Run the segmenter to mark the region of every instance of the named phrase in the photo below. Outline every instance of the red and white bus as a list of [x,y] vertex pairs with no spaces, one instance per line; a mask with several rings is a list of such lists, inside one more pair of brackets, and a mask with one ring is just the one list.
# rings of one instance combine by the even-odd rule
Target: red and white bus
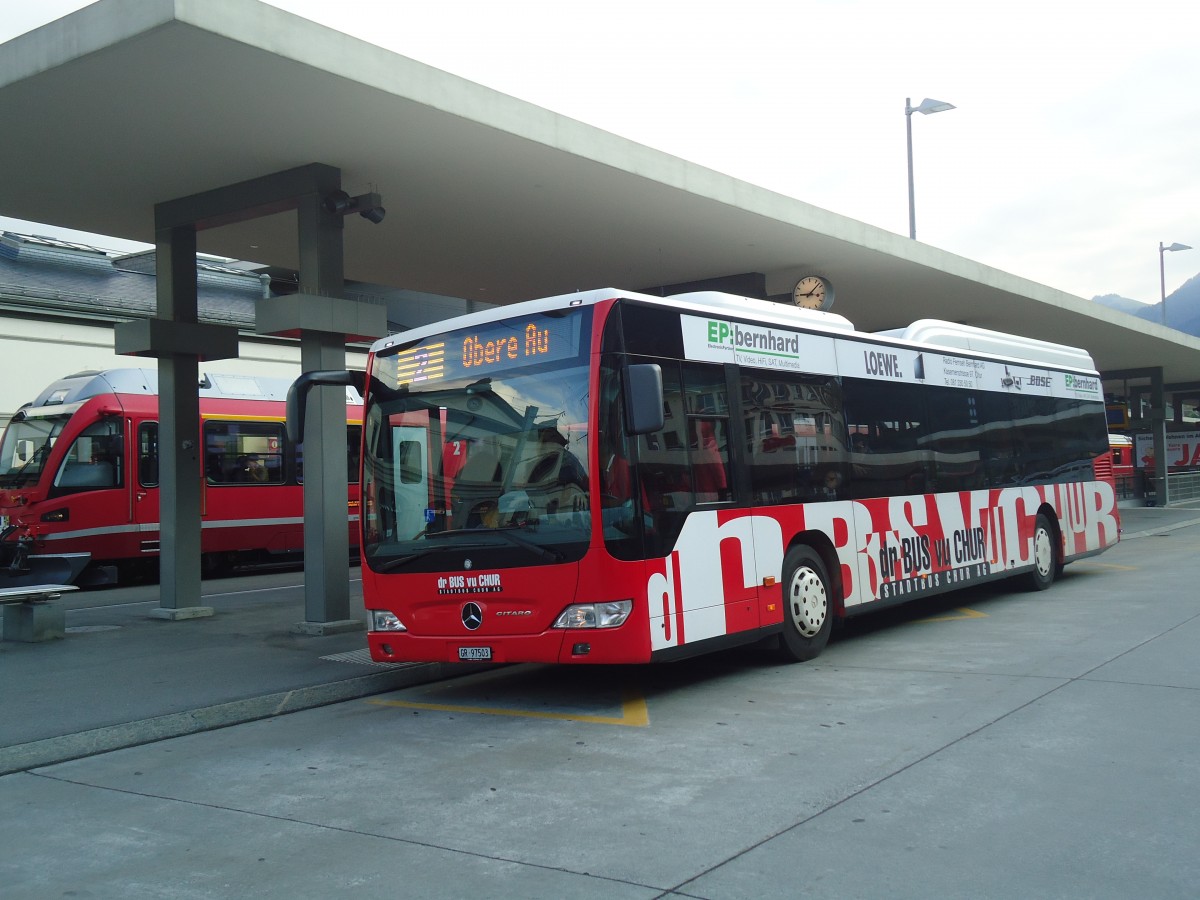
[[[1085,351],[928,319],[889,334],[861,334],[842,316],[707,292],[662,298],[602,290],[516,304],[380,340],[371,350],[364,407],[362,574],[373,660],[628,663],[672,659],[766,638],[794,659],[811,659],[825,647],[834,619],[988,580],[1020,575],[1037,590],[1049,587],[1065,564],[1114,545],[1119,535],[1100,378]],[[348,372],[303,375],[289,397],[289,427],[302,429],[302,397],[314,384],[347,384]]]
[[[7,542],[23,542],[29,555],[89,554],[91,565],[83,578],[87,584],[113,581],[115,567],[133,575],[155,567],[159,552],[158,415],[157,371],[131,368],[77,373],[55,382],[15,414],[0,441],[0,521]],[[199,400],[203,451],[196,477],[201,480],[202,550],[206,571],[216,571],[235,562],[277,559],[303,551],[303,449],[288,442],[284,425],[287,380],[240,375],[203,375]],[[347,391],[350,548],[357,542],[358,494],[357,476],[362,407],[357,392]]]

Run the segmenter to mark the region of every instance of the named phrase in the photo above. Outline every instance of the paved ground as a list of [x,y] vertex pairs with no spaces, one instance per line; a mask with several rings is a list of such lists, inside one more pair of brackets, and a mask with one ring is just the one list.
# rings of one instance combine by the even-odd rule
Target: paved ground
[[1200,881],[1200,655],[1200,598],[1195,588],[1200,509],[1125,509],[1125,542],[1105,555],[1073,565],[1049,594],[1033,596],[990,585],[856,622],[815,663],[787,667],[745,651],[667,667],[589,668],[507,667],[448,681],[443,667],[380,668],[366,664],[360,634],[308,638],[290,633],[303,608],[298,572],[206,583],[214,618],[173,623],[147,617],[157,598],[151,587],[74,595],[67,639],[49,644],[0,643],[0,773],[0,840],[0,882],[5,896],[195,897],[356,895],[546,897],[1040,896],[1191,897]]

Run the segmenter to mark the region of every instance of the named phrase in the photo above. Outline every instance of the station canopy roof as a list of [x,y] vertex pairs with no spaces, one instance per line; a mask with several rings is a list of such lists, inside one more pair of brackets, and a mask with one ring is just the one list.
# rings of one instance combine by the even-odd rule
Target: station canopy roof
[[[1086,347],[1102,372],[1162,366],[1167,383],[1200,382],[1200,340],[715,172],[505,95],[252,0],[104,0],[0,46],[0,168],[5,174],[0,214],[153,244],[154,205],[315,162],[339,167],[347,192],[379,191],[388,215],[379,226],[352,215],[345,233],[346,278],[498,304],[608,285],[635,290],[744,273],[765,274],[767,294],[787,294],[800,274],[824,274],[837,288],[836,310],[865,331],[899,328],[919,318],[938,318]],[[294,212],[199,232],[200,251],[294,269],[298,262]]]

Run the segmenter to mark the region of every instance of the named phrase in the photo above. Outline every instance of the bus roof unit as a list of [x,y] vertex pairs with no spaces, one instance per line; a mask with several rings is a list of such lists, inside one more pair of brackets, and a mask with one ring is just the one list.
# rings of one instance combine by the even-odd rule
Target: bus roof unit
[[1095,367],[1090,355],[1082,349],[942,320],[922,319],[913,323],[906,328],[877,332],[879,336],[893,337],[925,345],[990,354],[1061,367],[1093,371]]

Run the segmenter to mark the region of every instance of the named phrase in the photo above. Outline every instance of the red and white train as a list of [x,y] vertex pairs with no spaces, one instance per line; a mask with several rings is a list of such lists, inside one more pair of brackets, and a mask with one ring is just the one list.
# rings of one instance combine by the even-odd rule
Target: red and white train
[[[0,441],[0,529],[9,557],[65,557],[89,563],[81,582],[104,583],[120,577],[144,575],[156,568],[160,541],[158,457],[159,437],[157,371],[130,368],[81,372],[56,381],[14,415]],[[284,424],[287,381],[254,376],[209,374],[202,377],[199,401],[203,447],[201,468],[202,552],[206,571],[214,572],[235,563],[277,559],[299,554],[303,547],[303,445],[288,442]],[[354,389],[347,389],[348,550],[357,547],[359,494],[357,476],[361,434],[361,401]]]

